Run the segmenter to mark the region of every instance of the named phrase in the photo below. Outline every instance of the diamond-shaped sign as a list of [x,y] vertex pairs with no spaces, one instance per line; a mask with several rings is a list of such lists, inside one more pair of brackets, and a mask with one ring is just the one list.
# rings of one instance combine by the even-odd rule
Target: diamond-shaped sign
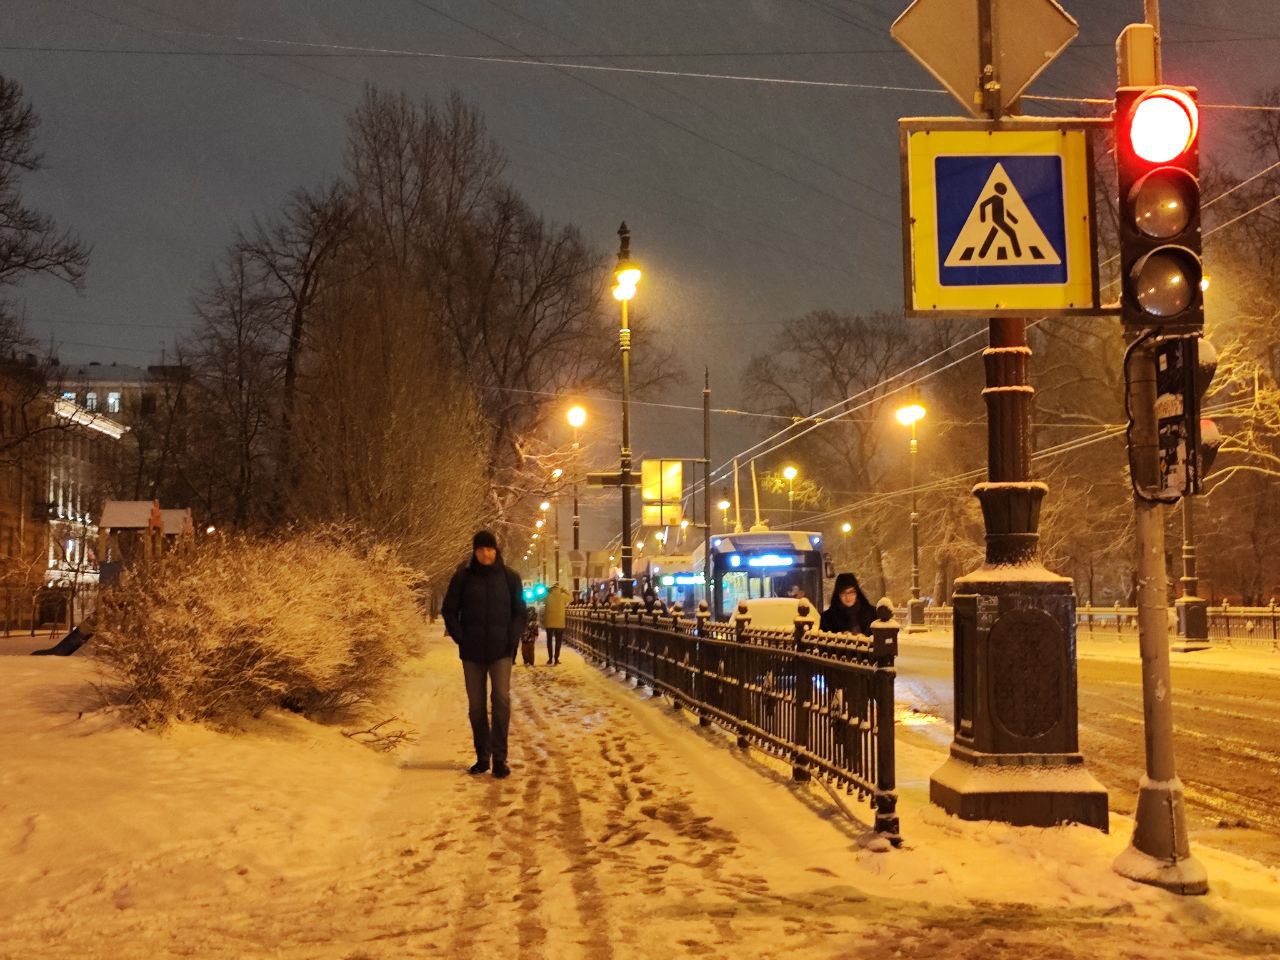
[[[975,117],[986,117],[982,104],[982,64],[977,0],[915,0],[891,27],[891,36],[914,57]],[[999,85],[996,98],[1001,114],[1078,34],[1078,24],[1055,0],[991,0],[992,47],[996,81]]]

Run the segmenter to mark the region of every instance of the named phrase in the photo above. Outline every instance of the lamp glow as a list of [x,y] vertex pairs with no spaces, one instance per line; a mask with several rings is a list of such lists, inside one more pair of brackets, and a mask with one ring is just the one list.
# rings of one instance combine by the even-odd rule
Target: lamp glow
[[898,409],[895,414],[896,418],[901,425],[909,426],[923,419],[926,413],[925,408],[919,404],[912,404]]
[[587,419],[587,412],[581,405],[575,405],[568,410],[567,415],[567,419],[570,426],[576,429],[579,429],[584,426]]
[[727,511],[731,505],[727,499],[722,499],[717,503],[717,508],[722,511]]
[[852,524],[848,522],[844,522],[841,526],[842,533],[847,534],[851,532],[852,528]]
[[798,475],[798,470],[793,466],[789,465],[783,469],[782,473],[785,479],[792,482]]
[[550,502],[543,500],[539,505],[539,510],[545,512],[550,509]]

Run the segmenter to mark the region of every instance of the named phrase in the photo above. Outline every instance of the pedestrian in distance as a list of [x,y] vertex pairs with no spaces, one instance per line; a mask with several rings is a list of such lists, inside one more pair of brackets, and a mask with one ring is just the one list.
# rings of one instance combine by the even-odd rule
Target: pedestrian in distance
[[571,595],[557,582],[549,589],[544,601],[544,621],[549,665],[559,665],[560,654],[563,632],[566,626],[566,610]]
[[520,650],[523,661],[526,666],[533,666],[535,662],[535,654],[539,631],[538,617],[536,608],[529,607],[527,613],[527,620],[525,630],[521,639]]
[[[528,621],[520,574],[505,566],[494,534],[483,529],[473,536],[471,559],[457,568],[448,586],[442,608],[447,633],[458,646],[463,668],[476,760],[468,772],[481,775],[492,767],[494,777],[503,778],[511,773],[507,763],[510,714],[510,683],[516,648]],[[485,700],[491,699],[491,713]]]
[[851,572],[842,572],[836,576],[830,606],[821,613],[820,629],[825,632],[843,632],[870,635],[872,623],[876,620],[876,610],[862,591],[855,575]]

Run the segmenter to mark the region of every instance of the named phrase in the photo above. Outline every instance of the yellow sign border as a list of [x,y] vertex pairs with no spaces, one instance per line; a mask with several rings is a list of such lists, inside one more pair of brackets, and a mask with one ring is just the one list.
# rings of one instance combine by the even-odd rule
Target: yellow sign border
[[[1097,272],[1090,134],[1101,123],[1071,119],[988,121],[952,120],[902,120],[902,159],[904,183],[904,256],[907,266],[906,303],[908,315],[1024,315],[1029,312],[1101,314]],[[1000,284],[944,287],[940,282],[934,161],[940,156],[1056,156],[1062,159],[1065,218],[1067,280],[1059,284]]]

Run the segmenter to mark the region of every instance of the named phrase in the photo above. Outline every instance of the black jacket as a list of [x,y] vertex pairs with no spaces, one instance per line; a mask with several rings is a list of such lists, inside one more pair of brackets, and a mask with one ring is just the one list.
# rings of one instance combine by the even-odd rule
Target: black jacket
[[[820,620],[820,629],[825,632],[844,632],[870,635],[873,622],[877,619],[877,611],[863,592],[854,573],[842,572],[836,578],[830,603],[827,609],[822,612]],[[856,603],[851,607],[847,607],[839,600],[840,592],[851,587],[856,590]]]
[[460,566],[452,577],[442,605],[442,613],[447,632],[459,647],[460,658],[465,661],[489,663],[512,657],[526,625],[526,609],[521,578],[518,573],[505,567],[500,554],[492,566],[480,565],[474,558]]

